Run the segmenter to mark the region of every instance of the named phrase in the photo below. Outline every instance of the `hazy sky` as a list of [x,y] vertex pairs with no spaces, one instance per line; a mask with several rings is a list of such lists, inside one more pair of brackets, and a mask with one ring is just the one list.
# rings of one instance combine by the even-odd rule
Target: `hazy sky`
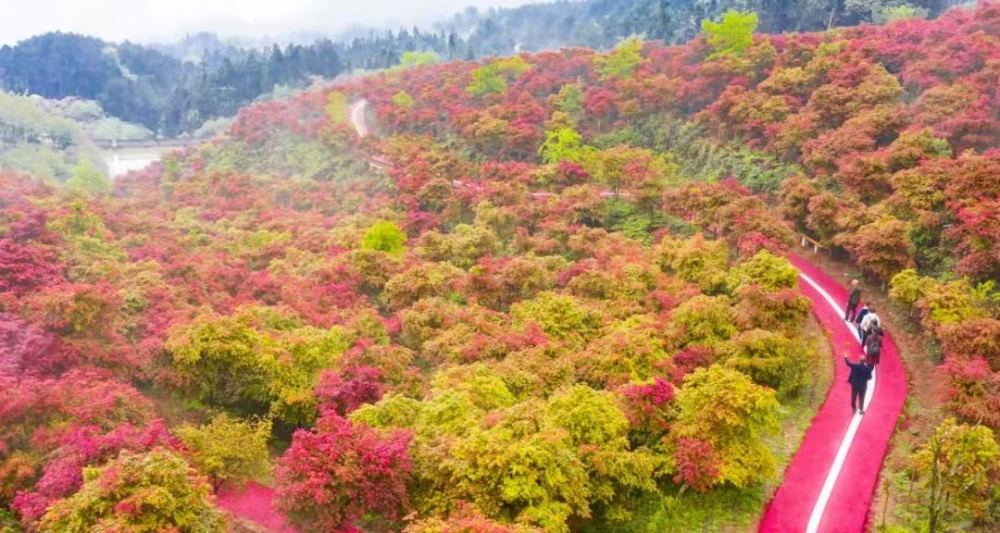
[[432,22],[457,12],[469,5],[480,7],[520,5],[534,0],[114,0],[8,0],[11,5],[4,7],[0,20],[0,44],[10,44],[37,34],[58,30],[92,35],[115,41],[127,39],[143,41],[178,37],[187,32],[206,30],[227,34],[275,34],[293,31],[319,31],[332,32],[355,24],[378,25],[388,22],[394,25]]

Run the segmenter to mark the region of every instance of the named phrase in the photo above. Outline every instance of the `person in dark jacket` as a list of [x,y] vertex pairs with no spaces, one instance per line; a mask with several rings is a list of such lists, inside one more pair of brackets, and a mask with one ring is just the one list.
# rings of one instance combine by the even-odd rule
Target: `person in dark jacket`
[[860,414],[865,415],[864,404],[867,388],[867,382],[872,378],[872,368],[865,364],[866,359],[865,356],[861,356],[859,363],[852,363],[845,353],[844,359],[845,363],[851,369],[848,382],[851,386],[851,405],[852,409],[856,414],[860,408]]
[[866,355],[868,366],[873,367],[877,366],[880,362],[880,358],[884,340],[884,330],[880,327],[875,327],[871,333],[865,337],[865,344],[863,345]]
[[849,298],[847,304],[844,320],[848,322],[853,322],[855,318],[861,298],[861,291],[859,287],[859,280],[855,279],[851,281],[850,286]]

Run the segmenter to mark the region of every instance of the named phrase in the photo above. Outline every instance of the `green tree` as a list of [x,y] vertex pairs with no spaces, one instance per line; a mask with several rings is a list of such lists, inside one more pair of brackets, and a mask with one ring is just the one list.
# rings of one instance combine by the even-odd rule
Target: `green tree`
[[392,98],[393,104],[402,109],[412,109],[414,102],[412,97],[405,91],[401,90],[395,94]]
[[422,65],[434,64],[439,61],[439,56],[435,53],[431,51],[425,51],[421,52],[415,51],[405,51],[401,57],[399,67],[405,69],[411,68]]
[[668,238],[661,243],[661,264],[671,270],[681,279],[687,282],[697,284],[702,291],[710,294],[714,294],[725,291],[727,287],[727,279],[726,272],[729,260],[729,250],[725,241],[719,240],[707,240],[699,233],[688,239],[679,242]]
[[470,95],[478,97],[490,94],[498,94],[506,92],[507,88],[507,82],[497,70],[489,66],[476,69],[472,73],[472,81],[466,90]]
[[341,91],[332,91],[327,98],[327,102],[324,108],[325,113],[330,122],[336,125],[348,123],[348,115],[349,111],[346,97]]
[[271,420],[250,421],[234,418],[221,414],[212,419],[210,423],[197,427],[189,425],[182,426],[175,432],[190,451],[194,465],[200,472],[208,476],[215,490],[227,482],[242,485],[248,480],[268,474],[269,470],[268,442],[271,432]]
[[696,439],[710,443],[713,457],[718,464],[714,484],[729,483],[737,487],[744,487],[764,480],[775,473],[775,460],[763,438],[778,431],[777,411],[780,406],[774,391],[757,385],[740,372],[713,365],[707,369],[700,368],[686,377],[676,396],[678,416],[671,432],[674,439]]
[[712,346],[733,337],[739,331],[734,323],[733,312],[727,297],[719,296],[699,295],[677,306],[672,315],[672,322],[683,329],[683,338],[686,343]]
[[496,252],[500,247],[500,241],[493,230],[482,224],[459,224],[451,233],[443,235],[433,230],[424,234],[418,250],[422,256],[435,261],[446,261],[461,268],[468,268],[473,266],[479,258]]
[[715,22],[707,19],[702,21],[702,28],[708,36],[709,43],[715,48],[715,52],[708,57],[710,59],[726,55],[741,56],[746,49],[753,44],[753,35],[758,23],[757,13],[745,13],[730,11],[724,14],[722,22]]
[[166,450],[158,449],[144,454],[124,452],[103,468],[84,468],[82,488],[75,494],[52,505],[42,519],[39,529],[44,532],[63,533],[89,533],[99,531],[127,531],[133,533],[158,533],[168,531],[184,533],[221,533],[227,530],[226,518],[211,504],[211,488],[182,458]]
[[336,327],[326,330],[304,325],[302,320],[279,309],[260,306],[241,307],[233,315],[223,316],[208,312],[199,316],[191,323],[177,326],[170,333],[166,344],[175,364],[193,391],[194,401],[208,406],[224,408],[245,416],[269,413],[282,422],[292,425],[309,424],[316,416],[314,389],[321,371],[330,367],[348,347],[350,337],[345,329]]
[[408,306],[423,298],[452,296],[455,290],[456,283],[465,275],[464,271],[447,262],[443,263],[429,262],[413,267],[390,278],[385,285],[382,297],[391,308],[398,309]]
[[633,76],[636,68],[645,60],[642,55],[643,42],[637,37],[632,37],[622,41],[611,53],[595,57],[595,69],[602,79],[624,79]]
[[883,8],[872,11],[872,22],[879,24],[884,24],[898,20],[917,18],[923,19],[928,17],[929,13],[927,9],[907,3],[903,3],[898,5],[881,7]]
[[584,94],[582,86],[578,83],[563,85],[556,97],[556,100],[559,110],[567,114],[574,119],[580,118],[584,111]]
[[592,149],[582,145],[582,137],[575,129],[564,127],[556,130],[546,132],[546,140],[538,151],[544,162],[550,164],[568,161],[581,163]]
[[801,344],[781,334],[761,329],[754,329],[740,334],[717,347],[718,360],[725,361],[726,366],[740,371],[752,378],[756,383],[779,391],[783,397],[791,397],[796,395],[808,384],[809,356]]
[[922,489],[923,505],[927,513],[929,533],[950,530],[949,525],[956,519],[982,516],[991,500],[992,481],[1000,471],[1000,449],[991,430],[984,426],[970,426],[956,423],[955,419],[949,418],[940,425],[924,447],[912,455],[912,466]]
[[662,180],[669,171],[668,166],[663,157],[654,155],[650,150],[622,145],[605,150],[584,152],[584,166],[593,177],[613,190],[616,194],[623,189],[634,194],[643,194],[644,190],[630,191],[634,188],[645,188],[651,185],[657,184],[662,188]]
[[66,181],[66,187],[75,192],[87,196],[94,197],[107,195],[110,191],[110,181],[108,177],[95,168],[85,163],[81,163],[74,168],[72,177]]
[[893,276],[890,282],[890,286],[889,295],[891,299],[906,305],[912,311],[914,304],[923,298],[928,291],[934,287],[935,283],[933,279],[920,276],[915,269],[906,269]]
[[495,61],[472,71],[472,81],[466,90],[470,95],[478,97],[490,94],[498,94],[506,92],[508,86],[508,82],[521,73],[531,68],[522,57],[513,57],[503,60]]
[[544,292],[532,299],[519,302],[512,306],[511,312],[517,323],[523,324],[529,322],[533,322],[540,326],[547,334],[556,339],[568,341],[572,340],[581,341],[591,338],[597,333],[601,324],[601,318],[599,314],[584,307],[572,296],[562,295],[551,292]]
[[785,258],[776,256],[765,250],[761,250],[749,259],[741,263],[730,271],[730,286],[734,291],[738,288],[745,285],[759,285],[770,291],[774,291],[785,288],[794,288],[798,286],[798,270]]
[[376,221],[364,234],[361,241],[361,248],[364,250],[377,250],[392,254],[401,254],[405,249],[404,244],[406,240],[406,235],[396,224],[390,221]]

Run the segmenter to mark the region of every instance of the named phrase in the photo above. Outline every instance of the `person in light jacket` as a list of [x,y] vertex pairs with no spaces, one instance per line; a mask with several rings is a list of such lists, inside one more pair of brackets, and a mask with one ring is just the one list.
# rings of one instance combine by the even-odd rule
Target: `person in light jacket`
[[853,322],[858,334],[859,340],[862,336],[861,323],[867,315],[869,313],[869,309],[867,305],[862,305],[861,309],[858,312]]
[[881,327],[880,319],[874,307],[869,307],[868,311],[860,321],[861,341],[863,347],[867,338],[876,329]]

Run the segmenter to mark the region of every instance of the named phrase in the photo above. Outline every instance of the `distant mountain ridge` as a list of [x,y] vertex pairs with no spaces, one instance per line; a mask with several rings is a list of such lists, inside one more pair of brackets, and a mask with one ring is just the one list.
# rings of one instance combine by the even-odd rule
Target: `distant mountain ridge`
[[0,49],[0,89],[10,92],[36,94],[51,99],[75,97],[98,101],[108,115],[143,126],[165,138],[193,132],[209,120],[233,116],[239,108],[275,91],[302,88],[319,79],[329,79],[357,70],[377,70],[397,66],[406,52],[433,52],[442,60],[464,60],[565,47],[610,48],[626,36],[637,35],[671,44],[686,42],[699,33],[701,20],[716,18],[731,9],[750,9],[758,14],[764,32],[803,31],[886,20],[896,16],[936,16],[951,0],[914,0],[913,4],[892,0],[760,0],[752,2],[688,0],[587,0],[529,4],[515,8],[480,10],[470,8],[427,29],[405,28],[396,31],[354,28],[337,41],[322,37],[309,44],[273,44],[221,38],[211,33],[194,33],[175,43],[148,45],[125,42],[117,44],[77,34],[47,33]]

